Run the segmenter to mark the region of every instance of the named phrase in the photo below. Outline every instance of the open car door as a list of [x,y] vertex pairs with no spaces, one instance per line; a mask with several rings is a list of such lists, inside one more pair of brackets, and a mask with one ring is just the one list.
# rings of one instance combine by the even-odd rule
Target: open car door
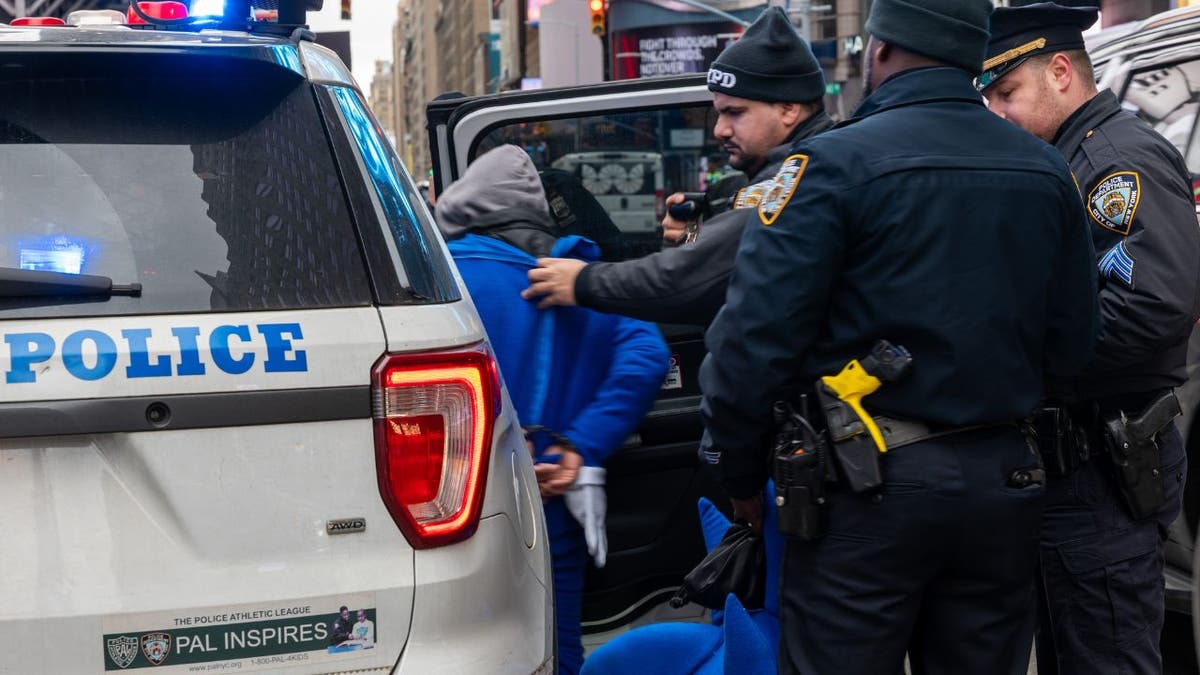
[[[543,182],[563,189],[547,190],[550,206],[559,222],[577,215],[585,232],[599,243],[606,261],[636,258],[659,250],[664,197],[676,191],[699,191],[724,166],[725,156],[711,134],[716,115],[702,75],[672,78],[634,80],[571,88],[517,92],[430,102],[426,110],[436,193],[459,177],[473,158],[503,143],[516,144],[528,152],[543,175]],[[697,513],[697,499],[705,495],[724,508],[727,502],[716,482],[696,457],[701,431],[697,374],[703,355],[703,326],[662,325],[661,329],[671,348],[673,365],[659,397],[637,432],[608,463],[608,560],[604,570],[589,570],[583,606],[584,633],[598,634],[664,615],[664,603],[704,554]]]

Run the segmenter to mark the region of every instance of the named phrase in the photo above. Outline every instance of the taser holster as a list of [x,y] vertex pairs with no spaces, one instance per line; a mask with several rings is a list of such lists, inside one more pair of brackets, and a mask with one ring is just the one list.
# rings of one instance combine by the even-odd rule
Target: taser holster
[[879,454],[887,450],[883,434],[874,421],[861,406],[861,399],[877,390],[884,381],[895,381],[904,376],[911,366],[912,358],[905,348],[880,340],[862,361],[854,360],[848,363],[838,375],[822,377],[816,384],[816,393],[824,415],[834,455],[849,488],[856,493],[870,492],[882,486],[883,480]]
[[1167,428],[1181,412],[1178,400],[1173,392],[1168,391],[1152,402],[1135,417],[1130,418],[1122,411],[1103,419],[1103,428],[1105,441],[1111,461],[1112,473],[1122,498],[1134,519],[1145,518],[1155,513],[1165,502],[1164,476],[1161,471],[1161,454],[1155,437]]

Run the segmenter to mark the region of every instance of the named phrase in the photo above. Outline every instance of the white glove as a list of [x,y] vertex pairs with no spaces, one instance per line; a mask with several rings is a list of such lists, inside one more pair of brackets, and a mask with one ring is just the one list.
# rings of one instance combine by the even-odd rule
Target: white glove
[[606,469],[597,467],[583,466],[579,470],[577,479],[564,495],[565,504],[572,515],[583,526],[588,552],[593,558],[597,568],[603,568],[606,562],[607,544],[605,524],[607,501],[605,489]]

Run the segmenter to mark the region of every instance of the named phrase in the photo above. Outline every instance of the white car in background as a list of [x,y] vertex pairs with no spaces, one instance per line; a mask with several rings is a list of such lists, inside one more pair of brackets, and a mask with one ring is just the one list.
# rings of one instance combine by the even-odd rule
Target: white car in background
[[286,1],[276,23],[179,20],[171,3],[141,3],[152,25],[129,28],[117,13],[74,15],[69,26],[19,20],[0,28],[0,439],[0,674],[68,675],[152,668],[156,672],[550,673],[553,669],[553,602],[546,532],[529,453],[475,312],[412,180],[384,139],[344,64],[292,25]]
[[663,159],[661,153],[624,151],[618,152],[579,152],[566,154],[553,162],[552,167],[567,171],[576,176],[609,214],[617,228],[625,232],[655,233],[663,216],[664,203]]

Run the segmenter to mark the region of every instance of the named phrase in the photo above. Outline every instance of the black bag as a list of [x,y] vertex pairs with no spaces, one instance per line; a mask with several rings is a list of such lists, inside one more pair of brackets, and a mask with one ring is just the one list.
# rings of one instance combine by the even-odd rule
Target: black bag
[[740,521],[732,523],[722,539],[696,567],[686,575],[681,586],[668,603],[674,608],[678,608],[691,601],[711,609],[724,609],[728,593],[733,593],[746,609],[757,609],[763,606],[765,591],[765,552],[762,537],[754,532],[748,524]]

